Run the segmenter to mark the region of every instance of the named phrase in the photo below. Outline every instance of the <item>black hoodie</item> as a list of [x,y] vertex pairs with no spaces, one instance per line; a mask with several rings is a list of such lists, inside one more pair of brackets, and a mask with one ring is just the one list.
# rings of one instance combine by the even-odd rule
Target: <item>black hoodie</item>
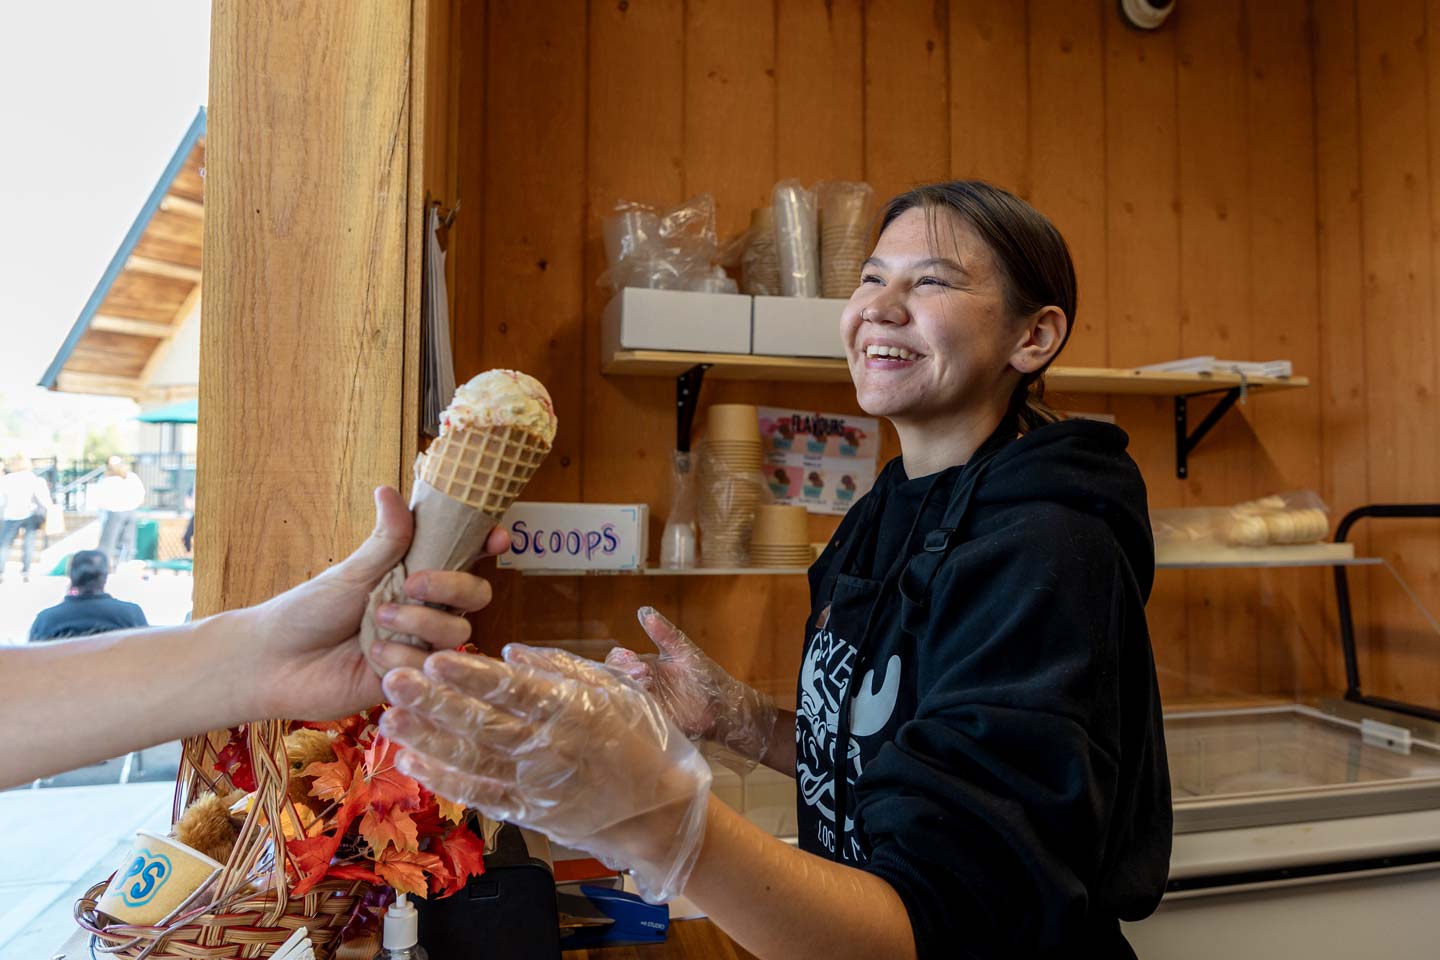
[[[1117,921],[1141,919],[1154,910],[1166,885],[1171,839],[1171,805],[1159,696],[1143,608],[1153,582],[1154,558],[1143,479],[1125,450],[1129,438],[1115,426],[1077,419],[1040,427],[1015,440],[1008,422],[963,466],[909,481],[898,458],[885,467],[871,492],[852,508],[810,574],[812,607],[797,697],[797,769],[800,847],[866,869],[889,881],[907,907],[919,957],[1133,956]],[[845,778],[836,778],[835,744],[843,742]]]

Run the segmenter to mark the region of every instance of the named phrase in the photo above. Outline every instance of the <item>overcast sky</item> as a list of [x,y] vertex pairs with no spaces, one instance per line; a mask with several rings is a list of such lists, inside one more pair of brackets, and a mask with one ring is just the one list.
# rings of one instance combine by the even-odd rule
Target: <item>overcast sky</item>
[[206,0],[44,0],[38,3],[6,3],[0,33],[0,302],[0,391],[11,404],[45,402],[32,388],[45,371],[206,96],[210,3]]

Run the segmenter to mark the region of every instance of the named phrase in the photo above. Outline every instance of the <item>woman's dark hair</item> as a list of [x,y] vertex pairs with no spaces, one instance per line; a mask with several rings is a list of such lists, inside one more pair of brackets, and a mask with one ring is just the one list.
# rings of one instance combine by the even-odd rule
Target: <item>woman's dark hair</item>
[[[947,209],[969,223],[994,255],[1002,277],[1007,310],[1012,318],[1028,317],[1046,306],[1056,306],[1064,312],[1068,322],[1062,349],[1075,325],[1077,282],[1072,260],[1065,239],[1045,216],[1014,194],[983,181],[947,181],[919,186],[891,199],[880,213],[879,232],[910,209],[920,208],[928,214],[932,239],[937,235],[936,212]],[[1022,433],[1061,418],[1043,402],[1044,374],[1046,368],[1024,375],[1011,398],[1009,412],[1017,418]]]
[[75,553],[69,563],[68,572],[72,588],[81,593],[97,593],[103,591],[109,572],[106,554],[98,550],[86,550]]

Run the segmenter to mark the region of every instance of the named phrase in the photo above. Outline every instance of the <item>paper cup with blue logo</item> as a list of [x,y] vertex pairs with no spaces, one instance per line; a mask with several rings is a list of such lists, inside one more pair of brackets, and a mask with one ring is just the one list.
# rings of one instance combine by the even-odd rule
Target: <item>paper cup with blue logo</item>
[[222,868],[222,864],[173,839],[141,830],[128,854],[110,881],[96,909],[129,925],[155,925],[164,922],[198,890],[209,882]]

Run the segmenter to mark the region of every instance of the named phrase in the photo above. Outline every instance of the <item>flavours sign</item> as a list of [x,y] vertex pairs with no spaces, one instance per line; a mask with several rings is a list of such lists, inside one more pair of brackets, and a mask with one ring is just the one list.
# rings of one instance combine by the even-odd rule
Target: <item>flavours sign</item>
[[874,484],[879,443],[879,425],[877,419],[783,408],[762,407],[758,409],[764,457],[764,476],[773,500],[778,503],[803,505],[812,513],[841,515]]

